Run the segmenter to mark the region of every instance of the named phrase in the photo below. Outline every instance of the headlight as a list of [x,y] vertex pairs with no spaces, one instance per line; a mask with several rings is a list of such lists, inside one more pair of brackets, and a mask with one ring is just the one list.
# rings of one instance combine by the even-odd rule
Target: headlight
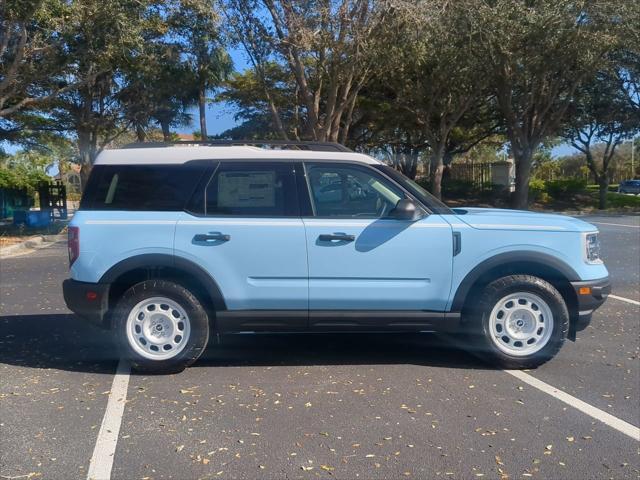
[[602,260],[600,258],[600,244],[598,236],[598,233],[590,233],[585,235],[585,260],[587,263],[594,264],[602,263]]

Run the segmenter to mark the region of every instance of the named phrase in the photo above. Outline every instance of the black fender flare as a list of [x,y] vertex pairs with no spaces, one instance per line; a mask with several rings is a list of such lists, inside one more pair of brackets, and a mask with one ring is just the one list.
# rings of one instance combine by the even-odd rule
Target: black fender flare
[[99,283],[112,284],[122,275],[134,270],[148,268],[166,267],[181,271],[189,275],[201,285],[205,288],[207,294],[209,294],[217,311],[226,310],[226,305],[221,290],[213,277],[200,266],[190,260],[181,257],[168,254],[140,254],[123,260],[109,268],[100,278]]
[[506,266],[512,263],[524,263],[541,266],[555,271],[565,277],[568,282],[580,280],[579,276],[575,270],[565,262],[551,255],[539,252],[527,251],[515,251],[513,252],[505,252],[489,258],[476,265],[464,278],[456,290],[450,310],[454,312],[461,311],[465,303],[466,298],[474,284],[485,274],[498,267]]

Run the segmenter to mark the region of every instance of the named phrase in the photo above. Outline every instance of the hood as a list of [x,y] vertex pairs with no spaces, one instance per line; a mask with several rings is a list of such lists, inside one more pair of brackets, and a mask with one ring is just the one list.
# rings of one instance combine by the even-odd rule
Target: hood
[[469,208],[464,207],[453,209],[458,219],[476,229],[489,230],[519,230],[542,231],[579,232],[591,232],[598,231],[596,227],[579,219],[559,214],[540,213],[527,211],[490,208]]

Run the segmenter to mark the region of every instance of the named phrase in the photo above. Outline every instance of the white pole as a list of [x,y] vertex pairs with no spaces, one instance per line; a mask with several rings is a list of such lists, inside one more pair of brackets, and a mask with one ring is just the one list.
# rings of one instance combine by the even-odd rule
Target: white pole
[[635,177],[634,157],[634,149],[635,145],[634,142],[634,138],[632,138],[631,141],[631,178],[634,179]]

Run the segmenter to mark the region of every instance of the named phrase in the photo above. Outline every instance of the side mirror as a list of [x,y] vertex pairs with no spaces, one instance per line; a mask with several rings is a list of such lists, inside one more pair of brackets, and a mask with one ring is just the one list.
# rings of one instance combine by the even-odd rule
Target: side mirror
[[424,216],[424,212],[413,200],[409,199],[400,199],[397,203],[394,209],[390,213],[390,217],[400,220],[409,221],[416,221],[420,219]]

